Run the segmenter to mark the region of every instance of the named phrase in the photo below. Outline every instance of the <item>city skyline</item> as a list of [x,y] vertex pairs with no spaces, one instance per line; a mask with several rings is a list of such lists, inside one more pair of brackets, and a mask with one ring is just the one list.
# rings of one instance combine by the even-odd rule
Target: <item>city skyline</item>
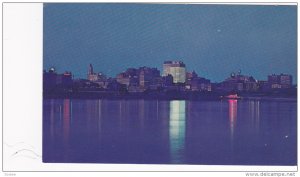
[[93,63],[96,72],[102,72],[111,77],[115,77],[119,73],[130,67],[136,68],[142,66],[157,67],[161,72],[163,60],[180,60],[186,63],[188,71],[196,71],[199,75],[209,79],[213,82],[220,82],[233,71],[237,71],[241,69],[243,73],[248,74],[259,80],[265,80],[267,75],[283,73],[291,74],[293,78],[293,83],[297,83],[297,42],[296,38],[297,30],[296,16],[297,12],[296,6],[278,6],[214,5],[136,4],[45,4],[44,9],[44,70],[54,65],[57,70],[62,72],[66,70],[74,72],[76,78],[85,78],[88,64]]
[[99,91],[106,91],[137,93],[146,93],[149,91],[159,92],[163,90],[166,92],[174,91],[189,92],[215,92],[224,93],[228,92],[261,93],[263,94],[281,91],[281,93],[291,93],[296,91],[295,89],[297,85],[293,85],[293,76],[291,75],[282,73],[278,74],[271,74],[267,76],[267,80],[257,80],[251,75],[244,75],[240,69],[238,72],[233,72],[221,82],[211,82],[211,80],[198,75],[195,71],[187,71],[185,63],[181,61],[165,61],[163,64],[163,70],[162,74],[156,67],[150,67],[144,66],[136,68],[128,68],[114,77],[108,77],[103,73],[95,72],[92,64],[89,64],[87,72],[86,78],[75,78],[71,71],[66,71],[63,73],[57,73],[55,68],[51,68],[43,71],[43,84],[46,92],[50,91],[51,92],[62,89],[66,93],[72,90],[76,91],[80,88],[86,91],[95,89]]
[[[125,72],[129,69],[131,69],[148,68],[158,69],[158,71],[160,71],[160,76],[165,76],[164,72],[164,68],[160,70],[159,67],[154,67],[156,66],[151,67],[143,65],[135,67],[124,68],[114,76],[110,76],[103,72],[97,70],[97,68],[94,68],[93,62],[87,65],[89,66],[86,66],[86,72],[85,76],[81,77],[76,77],[76,74],[69,70],[65,70],[61,69],[62,70],[57,70],[55,66],[51,66],[50,68],[44,68],[44,72],[49,71],[60,73],[68,73],[72,74],[73,79],[88,79],[89,74],[100,74],[108,78],[115,78],[120,74]],[[271,73],[267,75],[262,79],[258,79],[253,76],[253,74],[249,73],[243,73],[242,70],[237,70],[231,72],[226,75],[223,76],[225,77],[218,82],[216,82],[214,81],[209,78],[206,77],[208,79],[212,81],[212,83],[220,83],[224,81],[233,74],[238,75],[240,74],[254,77],[257,81],[264,81],[268,79],[268,76],[274,75],[278,75],[282,74],[287,75],[291,75],[293,78],[293,85],[297,85],[297,82],[294,82],[294,78],[295,76],[289,73],[285,73],[281,72]],[[194,73],[199,74],[197,71],[193,70],[186,70],[185,69],[186,73],[191,73],[196,72]],[[177,62],[183,62],[181,61],[174,61]],[[199,75],[201,77],[205,77],[203,76]],[[167,62],[171,62],[169,61],[164,61]],[[162,65],[163,67],[163,62]],[[92,66],[92,71],[91,69]]]

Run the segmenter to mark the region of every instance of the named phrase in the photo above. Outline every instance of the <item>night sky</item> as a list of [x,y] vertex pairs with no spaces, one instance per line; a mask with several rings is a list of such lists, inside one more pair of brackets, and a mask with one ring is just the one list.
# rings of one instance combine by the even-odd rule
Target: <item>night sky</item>
[[182,60],[189,71],[195,70],[201,76],[219,82],[228,77],[231,72],[241,69],[242,74],[250,75],[259,80],[266,80],[268,75],[274,73],[278,74],[283,73],[292,74],[294,83],[296,82],[297,72],[297,6],[265,6],[243,5],[211,5],[157,4],[44,4],[44,69],[54,66],[58,72],[70,71],[78,78],[86,78],[89,63],[92,63],[96,72],[101,72],[112,77],[130,67],[138,67],[143,66],[156,67],[162,71],[162,65],[165,60]]

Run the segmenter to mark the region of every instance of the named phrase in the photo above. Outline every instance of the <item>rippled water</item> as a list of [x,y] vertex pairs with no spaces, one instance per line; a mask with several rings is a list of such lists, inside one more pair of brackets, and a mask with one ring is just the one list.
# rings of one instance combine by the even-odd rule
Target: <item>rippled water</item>
[[131,100],[93,100],[59,99],[44,99],[43,104],[43,162],[101,163],[185,164],[256,165],[297,165],[297,106],[297,102],[269,101],[250,101],[238,100],[216,101],[181,101],[177,100],[171,101]]

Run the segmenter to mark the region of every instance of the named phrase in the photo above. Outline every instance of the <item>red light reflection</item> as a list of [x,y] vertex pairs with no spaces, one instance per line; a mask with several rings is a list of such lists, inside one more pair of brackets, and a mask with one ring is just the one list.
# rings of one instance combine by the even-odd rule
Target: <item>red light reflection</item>
[[231,137],[233,136],[234,130],[236,124],[237,114],[237,100],[228,100],[229,104],[229,121],[230,125]]
[[63,127],[64,137],[65,141],[67,139],[69,135],[70,123],[70,101],[69,99],[65,99],[63,105]]

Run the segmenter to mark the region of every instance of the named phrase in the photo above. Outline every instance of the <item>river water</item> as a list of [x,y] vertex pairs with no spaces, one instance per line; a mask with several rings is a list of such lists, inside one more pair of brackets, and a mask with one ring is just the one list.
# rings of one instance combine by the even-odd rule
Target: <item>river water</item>
[[195,164],[218,165],[297,165],[297,101],[253,101],[249,100],[193,101],[175,100],[171,101],[141,100],[90,100],[68,99],[44,99],[43,104],[43,162],[58,163],[123,163],[146,164]]

